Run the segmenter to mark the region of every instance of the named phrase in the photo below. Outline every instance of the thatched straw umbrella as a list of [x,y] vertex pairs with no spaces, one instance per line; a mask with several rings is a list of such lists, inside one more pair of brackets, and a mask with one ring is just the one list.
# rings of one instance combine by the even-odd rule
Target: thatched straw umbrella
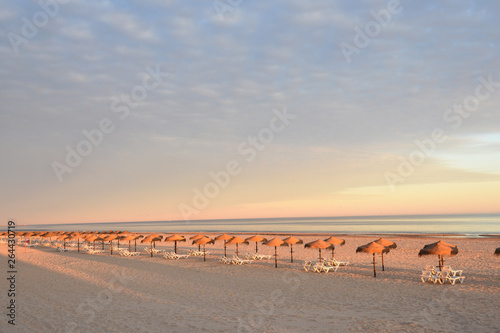
[[131,252],[131,241],[133,240],[135,241],[138,237],[140,235],[134,234],[131,234],[127,235],[123,238],[121,239],[124,241],[128,241],[129,247],[128,246],[128,251]]
[[57,236],[56,240],[63,240],[63,247],[65,250],[66,246],[66,241],[68,238],[72,238],[66,235],[62,235],[58,237]]
[[112,256],[113,252],[113,248],[112,241],[118,238],[118,235],[113,233],[109,235],[104,238],[104,241],[108,242],[109,240],[110,244],[110,253]]
[[[196,235],[195,235],[189,238],[191,240],[196,240],[206,236],[199,234],[198,234]],[[200,246],[202,245],[198,244],[198,251],[200,251]]]
[[[445,242],[441,240],[439,241],[434,243],[428,244],[424,246],[424,249],[426,249],[439,244],[442,245],[444,245],[450,247],[455,250],[458,254],[458,247],[452,244]],[[445,257],[441,256],[441,266],[444,266],[444,258]]]
[[203,245],[204,246],[203,253],[204,261],[206,261],[206,244],[210,244],[208,243],[214,244],[215,242],[216,241],[211,239],[211,238],[204,236],[202,237],[197,239],[193,241],[193,244]]
[[[334,245],[338,245],[343,246],[345,244],[345,240],[337,238],[333,236],[331,236],[323,241]],[[332,249],[332,258],[334,258],[334,246]]]
[[104,238],[102,238],[96,235],[92,235],[84,239],[87,242],[93,242],[93,248],[95,251],[95,241],[99,241],[103,242],[104,240]]
[[74,239],[78,240],[77,241],[77,250],[79,253],[80,245],[80,240],[82,237],[82,236],[79,232],[75,232],[69,235],[70,236],[69,240]]
[[177,253],[177,242],[186,242],[186,241],[185,237],[180,235],[174,234],[170,236],[165,238],[164,241],[165,242],[169,242],[173,241],[174,243],[174,252]]
[[322,262],[321,251],[323,249],[330,249],[334,248],[334,245],[332,244],[319,239],[318,240],[305,244],[304,247],[307,248],[319,249],[319,261]]
[[291,263],[293,263],[293,245],[296,244],[303,244],[303,242],[302,240],[292,236],[291,236],[287,238],[283,241],[290,245]]
[[500,256],[500,247],[496,249],[494,253],[496,255]]
[[134,244],[134,251],[137,252],[137,240],[141,238],[144,238],[145,236],[137,234],[133,234],[135,235]]
[[[397,248],[397,244],[396,243],[389,240],[387,240],[383,238],[379,238],[379,239],[374,241],[374,242],[379,244],[390,248],[391,249],[395,249]],[[384,260],[384,254],[383,252],[381,256],[382,258],[382,270],[385,271]]]
[[251,242],[249,241],[255,241],[256,243],[255,252],[258,253],[258,242],[267,242],[267,239],[262,237],[260,235],[256,235],[245,239],[245,241]]
[[119,249],[120,244],[120,240],[122,240],[127,237],[127,236],[131,234],[130,232],[126,231],[118,231],[114,233],[118,235],[117,239],[118,243],[117,246]]
[[275,268],[277,268],[277,247],[280,246],[288,246],[288,243],[287,243],[282,240],[277,238],[273,238],[273,239],[263,243],[263,245],[270,246],[274,246],[275,248]]
[[374,277],[376,277],[376,271],[375,254],[378,253],[388,253],[391,249],[387,247],[374,242],[371,242],[367,244],[362,246],[361,246],[356,249],[356,253],[360,252],[369,253],[373,254],[373,259]]
[[444,263],[444,256],[453,256],[458,254],[458,247],[457,247],[445,242],[440,241],[430,244],[424,246],[424,248],[419,251],[419,256],[428,255],[438,255],[438,261],[440,272]]
[[150,242],[151,244],[151,257],[153,257],[153,247],[155,242],[158,241],[162,241],[160,240],[164,237],[156,234],[153,234],[146,237],[142,240],[141,239],[141,243],[145,243]]
[[36,235],[34,232],[25,232],[23,236],[24,236],[26,241],[26,238],[29,238],[29,243],[31,246],[31,238]]
[[248,245],[249,243],[243,239],[239,237],[235,236],[231,239],[225,243],[228,244],[236,244],[236,255],[238,258],[239,254],[238,245],[242,243],[246,244]]
[[224,241],[224,257],[226,257],[226,247],[227,241],[233,238],[234,236],[229,235],[224,233],[224,234],[218,236],[214,238],[214,241],[220,241],[218,240]]
[[51,241],[51,239],[55,234],[52,232],[47,232],[43,234],[39,237],[45,238],[49,238],[49,241]]

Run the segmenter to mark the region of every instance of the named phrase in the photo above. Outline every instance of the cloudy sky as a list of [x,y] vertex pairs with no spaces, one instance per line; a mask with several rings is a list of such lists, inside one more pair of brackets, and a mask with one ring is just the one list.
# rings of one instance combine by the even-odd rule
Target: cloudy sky
[[209,1],[89,1],[77,0],[38,2],[0,0],[0,88],[1,220],[15,219],[19,224],[267,217],[499,212],[500,174],[500,2],[494,1],[276,1],[223,0]]

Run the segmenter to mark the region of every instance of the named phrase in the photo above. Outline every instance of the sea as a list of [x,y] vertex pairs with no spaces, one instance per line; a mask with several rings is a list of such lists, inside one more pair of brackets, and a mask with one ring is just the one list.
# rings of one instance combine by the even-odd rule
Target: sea
[[313,234],[324,233],[369,235],[376,234],[431,234],[448,235],[452,237],[484,237],[500,235],[500,214],[462,214],[458,215],[404,215],[370,216],[318,217],[259,218],[245,219],[229,219],[156,221],[116,222],[65,224],[18,225],[16,230],[28,230],[35,231],[39,230],[56,231],[102,231],[117,230],[141,233],[142,232],[172,233],[189,232],[264,233],[275,233],[279,234],[296,233]]

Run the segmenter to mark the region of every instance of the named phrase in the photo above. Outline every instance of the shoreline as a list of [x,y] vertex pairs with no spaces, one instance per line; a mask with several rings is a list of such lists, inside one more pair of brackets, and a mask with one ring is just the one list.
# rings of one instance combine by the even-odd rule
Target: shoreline
[[[234,232],[226,231],[186,231],[172,230],[167,232],[150,231],[136,232],[130,232],[134,234],[148,235],[152,234],[167,235],[176,234],[197,235],[195,234],[213,235],[215,236],[226,233],[232,235],[256,235],[282,237],[294,236],[313,237],[322,237],[334,235],[344,237],[394,237],[417,238],[433,238],[440,237],[447,238],[470,239],[500,239],[500,234],[480,234],[474,235],[462,233],[381,233],[356,233],[322,232],[269,232],[239,231]],[[48,230],[32,229],[21,229],[16,226],[16,232],[39,231],[46,231]],[[63,231],[70,231],[74,232],[79,230],[60,230]],[[125,229],[126,230],[111,230],[114,231],[129,231]],[[95,232],[104,233],[101,231],[97,231]]]

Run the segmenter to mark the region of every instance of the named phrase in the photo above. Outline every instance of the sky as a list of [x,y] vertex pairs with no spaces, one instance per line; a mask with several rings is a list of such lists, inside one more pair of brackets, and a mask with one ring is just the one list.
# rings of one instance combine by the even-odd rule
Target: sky
[[74,0],[12,1],[0,0],[0,158],[0,220],[29,224],[280,217],[427,214],[499,213],[500,187],[500,1],[302,1],[294,0],[260,1],[238,0],[193,1],[92,1]]

